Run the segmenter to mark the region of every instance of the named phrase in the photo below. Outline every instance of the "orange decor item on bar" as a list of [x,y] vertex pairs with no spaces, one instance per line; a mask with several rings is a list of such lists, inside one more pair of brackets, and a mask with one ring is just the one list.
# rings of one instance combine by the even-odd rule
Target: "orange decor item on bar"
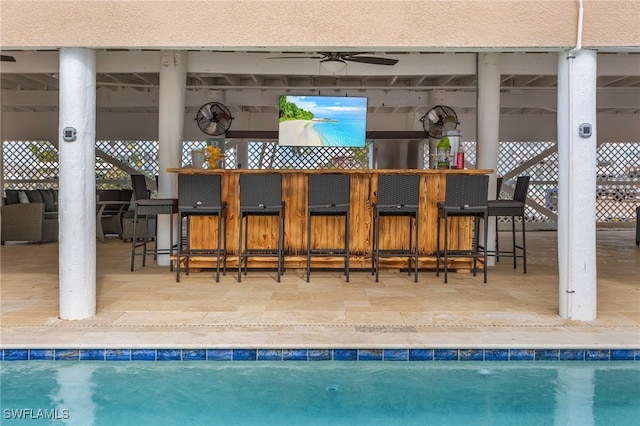
[[224,158],[224,155],[220,153],[220,149],[217,147],[210,145],[207,146],[208,161],[209,167],[210,169],[214,169],[218,168],[218,160]]

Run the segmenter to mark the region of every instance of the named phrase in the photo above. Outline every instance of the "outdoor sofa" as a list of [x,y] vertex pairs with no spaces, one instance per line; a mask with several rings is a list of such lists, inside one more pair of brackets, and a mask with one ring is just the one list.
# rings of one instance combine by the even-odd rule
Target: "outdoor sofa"
[[6,196],[4,203],[0,208],[0,240],[3,245],[8,241],[24,241],[41,243],[45,241],[55,241],[58,237],[58,191],[54,189],[36,189],[34,190],[5,190]]
[[[48,241],[56,241],[58,237],[58,191],[53,189],[15,190],[11,189],[5,191],[6,196],[3,204],[0,208],[0,221],[1,225],[0,234],[1,243],[18,241],[42,243]],[[103,234],[117,234],[123,239],[123,217],[130,205],[115,204],[106,206],[101,213],[100,217],[103,230]],[[132,194],[132,189],[122,189],[120,190],[106,190],[98,191],[98,200],[111,201],[130,202]]]

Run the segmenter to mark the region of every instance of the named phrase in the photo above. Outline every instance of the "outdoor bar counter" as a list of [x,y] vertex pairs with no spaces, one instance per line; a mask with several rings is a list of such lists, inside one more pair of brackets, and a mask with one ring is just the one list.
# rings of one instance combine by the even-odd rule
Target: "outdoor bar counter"
[[[285,205],[285,268],[306,268],[307,219],[307,177],[312,174],[333,173],[351,174],[350,199],[350,269],[371,268],[372,232],[372,205],[376,200],[378,176],[384,174],[420,174],[419,236],[420,268],[435,269],[437,203],[444,200],[447,174],[490,174],[492,170],[474,170],[460,169],[438,170],[397,169],[265,170],[171,168],[167,172],[182,174],[220,174],[222,179],[222,199],[228,203],[227,222],[227,239],[228,267],[237,266],[239,222],[239,178],[241,174],[269,174],[276,173],[282,175],[282,194]],[[312,247],[343,247],[344,235],[344,218],[326,217],[312,217]],[[252,248],[274,248],[277,240],[277,218],[267,217],[251,217],[249,244]],[[203,216],[191,218],[190,243],[193,248],[215,248],[217,239],[216,217]],[[380,247],[408,247],[407,218],[383,218],[380,227]],[[472,240],[472,220],[467,218],[451,219],[449,235],[451,246],[463,249],[470,248]],[[312,261],[312,268],[343,268],[343,258],[315,257]],[[275,258],[264,257],[249,259],[248,267],[275,268],[277,263]],[[380,260],[381,267],[392,268],[406,267],[406,258],[390,258]],[[192,267],[216,267],[214,258],[194,257],[189,261]],[[470,269],[471,261],[467,259],[451,260],[450,267],[454,269]]]

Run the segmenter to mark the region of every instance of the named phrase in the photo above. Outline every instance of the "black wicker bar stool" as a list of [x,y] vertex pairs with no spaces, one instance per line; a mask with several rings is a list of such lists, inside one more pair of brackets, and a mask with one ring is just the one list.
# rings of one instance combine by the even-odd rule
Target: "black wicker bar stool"
[[[285,204],[282,198],[282,178],[280,174],[261,174],[242,174],[239,179],[240,187],[239,232],[238,259],[238,282],[241,282],[242,270],[244,266],[244,274],[247,275],[247,261],[249,257],[277,257],[277,282],[280,282],[280,277],[284,270],[284,216]],[[250,216],[269,216],[276,217],[278,221],[277,230],[277,246],[273,248],[261,248],[249,247],[249,220]]]
[[[309,283],[312,257],[328,256],[344,258],[344,272],[347,282],[349,282],[349,248],[350,218],[349,212],[350,204],[350,175],[344,174],[311,174],[308,178],[308,199],[307,222],[307,264],[306,279]],[[313,216],[331,216],[344,218],[344,228],[343,247],[334,248],[312,247],[311,221]],[[327,230],[328,233],[335,230]]]
[[[178,193],[179,231],[176,267],[176,281],[180,282],[181,263],[185,259],[185,273],[189,276],[189,262],[191,257],[216,257],[216,282],[219,282],[221,261],[222,260],[223,275],[226,275],[226,268],[227,252],[226,245],[227,223],[227,202],[221,200],[221,175],[215,174],[197,175],[199,174],[187,175],[179,174],[178,179]],[[192,248],[190,238],[191,228],[190,219],[194,216],[217,216],[217,243],[215,248]],[[186,235],[183,239],[183,228],[182,223],[186,218]],[[187,243],[183,251],[183,242]]]
[[[438,203],[438,209],[436,255],[436,276],[439,276],[441,259],[443,260],[444,282],[447,283],[449,259],[454,258],[473,258],[473,273],[476,277],[477,261],[481,258],[483,263],[484,283],[487,283],[487,255],[486,244],[488,232],[487,228],[488,208],[488,175],[447,175],[446,179],[445,200]],[[473,239],[470,250],[449,247],[449,220],[453,217],[472,217],[474,222]],[[480,233],[479,219],[483,219],[484,245],[480,245],[479,237]],[[441,225],[444,220],[444,248],[440,245]]]
[[[372,259],[372,272],[375,276],[375,281],[378,282],[380,257],[407,257],[408,265],[408,274],[411,274],[413,263],[414,275],[414,281],[418,282],[418,250],[419,222],[418,218],[420,189],[420,175],[393,175],[381,174],[378,178],[377,202],[373,203],[373,236]],[[407,230],[409,238],[408,247],[380,248],[380,217],[405,217],[409,220]]]
[[[516,181],[516,185],[512,199],[497,199],[488,201],[488,216],[495,216],[496,234],[495,253],[496,261],[499,261],[500,255],[507,255],[513,258],[514,269],[516,269],[516,258],[523,258],[523,272],[526,273],[526,223],[525,212],[526,202],[530,178],[529,176],[519,176]],[[512,230],[512,250],[500,250],[498,236],[498,220],[500,216],[506,216],[511,218]],[[516,217],[520,217],[522,234],[520,246],[516,241]],[[498,188],[498,196],[500,193],[501,183],[502,179],[500,177]]]
[[[155,257],[162,254],[173,255],[176,247],[173,242],[173,215],[178,213],[178,199],[173,198],[159,199],[151,199],[146,184],[146,179],[144,175],[136,174],[132,174],[131,179],[135,201],[132,244],[131,249],[131,271],[134,271],[135,256],[142,256],[142,266],[146,266],[146,256],[153,254]],[[149,222],[156,219],[159,214],[166,214],[170,215],[170,243],[168,248],[162,248],[158,247],[157,236],[155,237],[154,248],[149,248],[150,241],[148,236]],[[138,242],[136,228],[139,222],[144,224],[145,228],[142,242]],[[170,270],[173,271],[173,264],[170,262]],[[137,249],[142,248],[141,252]],[[140,219],[146,219],[141,222]]]

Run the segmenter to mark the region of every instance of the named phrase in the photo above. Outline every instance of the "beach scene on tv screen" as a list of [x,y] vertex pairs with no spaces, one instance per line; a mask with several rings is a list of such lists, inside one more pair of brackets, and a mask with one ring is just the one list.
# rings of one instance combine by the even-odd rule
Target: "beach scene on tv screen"
[[345,147],[364,147],[366,138],[366,128],[367,98],[361,97],[300,96],[280,96],[279,103],[280,114],[279,119],[279,144],[285,146],[322,146]]

